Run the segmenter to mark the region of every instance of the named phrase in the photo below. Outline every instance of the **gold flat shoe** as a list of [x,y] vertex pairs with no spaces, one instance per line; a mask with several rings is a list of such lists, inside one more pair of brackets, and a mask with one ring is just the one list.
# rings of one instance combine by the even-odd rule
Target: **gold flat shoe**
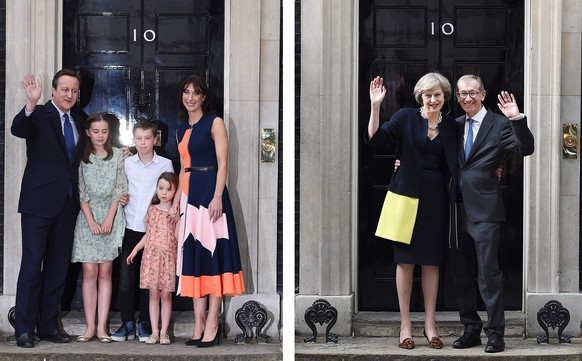
[[146,339],[146,344],[156,344],[159,340],[159,336],[155,334],[151,334],[147,340]]
[[112,341],[111,337],[107,335],[105,336],[98,336],[99,341],[102,343],[111,343]]
[[171,343],[170,338],[168,334],[161,334],[159,340],[160,345],[169,345]]
[[90,336],[80,335],[76,338],[77,342],[89,342],[95,339],[96,335],[97,334],[94,334]]

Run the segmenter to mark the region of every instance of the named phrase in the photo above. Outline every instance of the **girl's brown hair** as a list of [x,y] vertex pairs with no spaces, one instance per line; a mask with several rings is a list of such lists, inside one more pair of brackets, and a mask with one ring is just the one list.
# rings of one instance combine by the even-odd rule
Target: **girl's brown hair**
[[[171,172],[163,172],[159,177],[156,183],[156,191],[159,181],[163,179],[170,183],[173,189],[177,190],[179,183],[179,181],[178,177],[175,173]],[[157,190],[153,197],[151,203],[153,205],[160,204],[161,202],[158,196],[157,195]]]
[[[111,141],[111,123],[108,117],[103,113],[98,112],[91,115],[86,121],[86,130],[90,130],[91,124],[95,122],[104,121],[108,123],[109,128],[109,132],[107,140],[105,143],[104,147],[108,155],[103,160],[109,160],[114,156],[113,147]],[[84,153],[82,159],[83,163],[91,163],[89,158],[91,154],[95,151],[94,147],[88,135],[85,134],[86,139]]]

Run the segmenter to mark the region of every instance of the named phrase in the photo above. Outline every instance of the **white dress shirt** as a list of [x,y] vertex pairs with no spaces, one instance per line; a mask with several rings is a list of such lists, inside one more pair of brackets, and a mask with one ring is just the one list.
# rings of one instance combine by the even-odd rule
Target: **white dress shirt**
[[473,128],[473,144],[477,135],[483,120],[487,112],[486,108],[482,106],[481,110],[472,117],[470,117],[466,116],[465,122],[464,139],[464,144],[466,144],[469,125],[468,119],[470,118],[473,119],[472,130]]
[[140,159],[138,154],[131,156],[124,161],[124,167],[128,182],[129,202],[124,208],[126,219],[126,228],[139,232],[146,232],[146,227],[144,220],[148,208],[156,191],[157,180],[163,172],[175,172],[172,163],[169,159],[157,155],[154,150],[154,156],[151,162],[144,164]]

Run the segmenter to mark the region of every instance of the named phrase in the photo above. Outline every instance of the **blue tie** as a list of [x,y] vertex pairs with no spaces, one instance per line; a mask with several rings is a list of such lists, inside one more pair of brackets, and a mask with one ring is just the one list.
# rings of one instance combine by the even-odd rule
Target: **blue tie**
[[467,159],[471,149],[473,142],[473,130],[472,126],[474,120],[470,118],[468,119],[469,123],[467,137],[464,150],[465,156],[465,160]]
[[65,144],[66,146],[69,159],[72,159],[74,151],[75,145],[73,131],[69,118],[68,114],[63,114],[64,120],[64,132]]

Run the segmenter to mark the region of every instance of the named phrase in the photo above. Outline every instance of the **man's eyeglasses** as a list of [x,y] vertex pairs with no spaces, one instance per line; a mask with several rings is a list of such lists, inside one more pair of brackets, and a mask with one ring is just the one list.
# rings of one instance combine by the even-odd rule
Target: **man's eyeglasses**
[[482,92],[478,91],[480,92],[476,91],[466,92],[462,91],[464,92],[457,92],[456,95],[461,98],[463,99],[467,97],[468,96],[473,99]]

